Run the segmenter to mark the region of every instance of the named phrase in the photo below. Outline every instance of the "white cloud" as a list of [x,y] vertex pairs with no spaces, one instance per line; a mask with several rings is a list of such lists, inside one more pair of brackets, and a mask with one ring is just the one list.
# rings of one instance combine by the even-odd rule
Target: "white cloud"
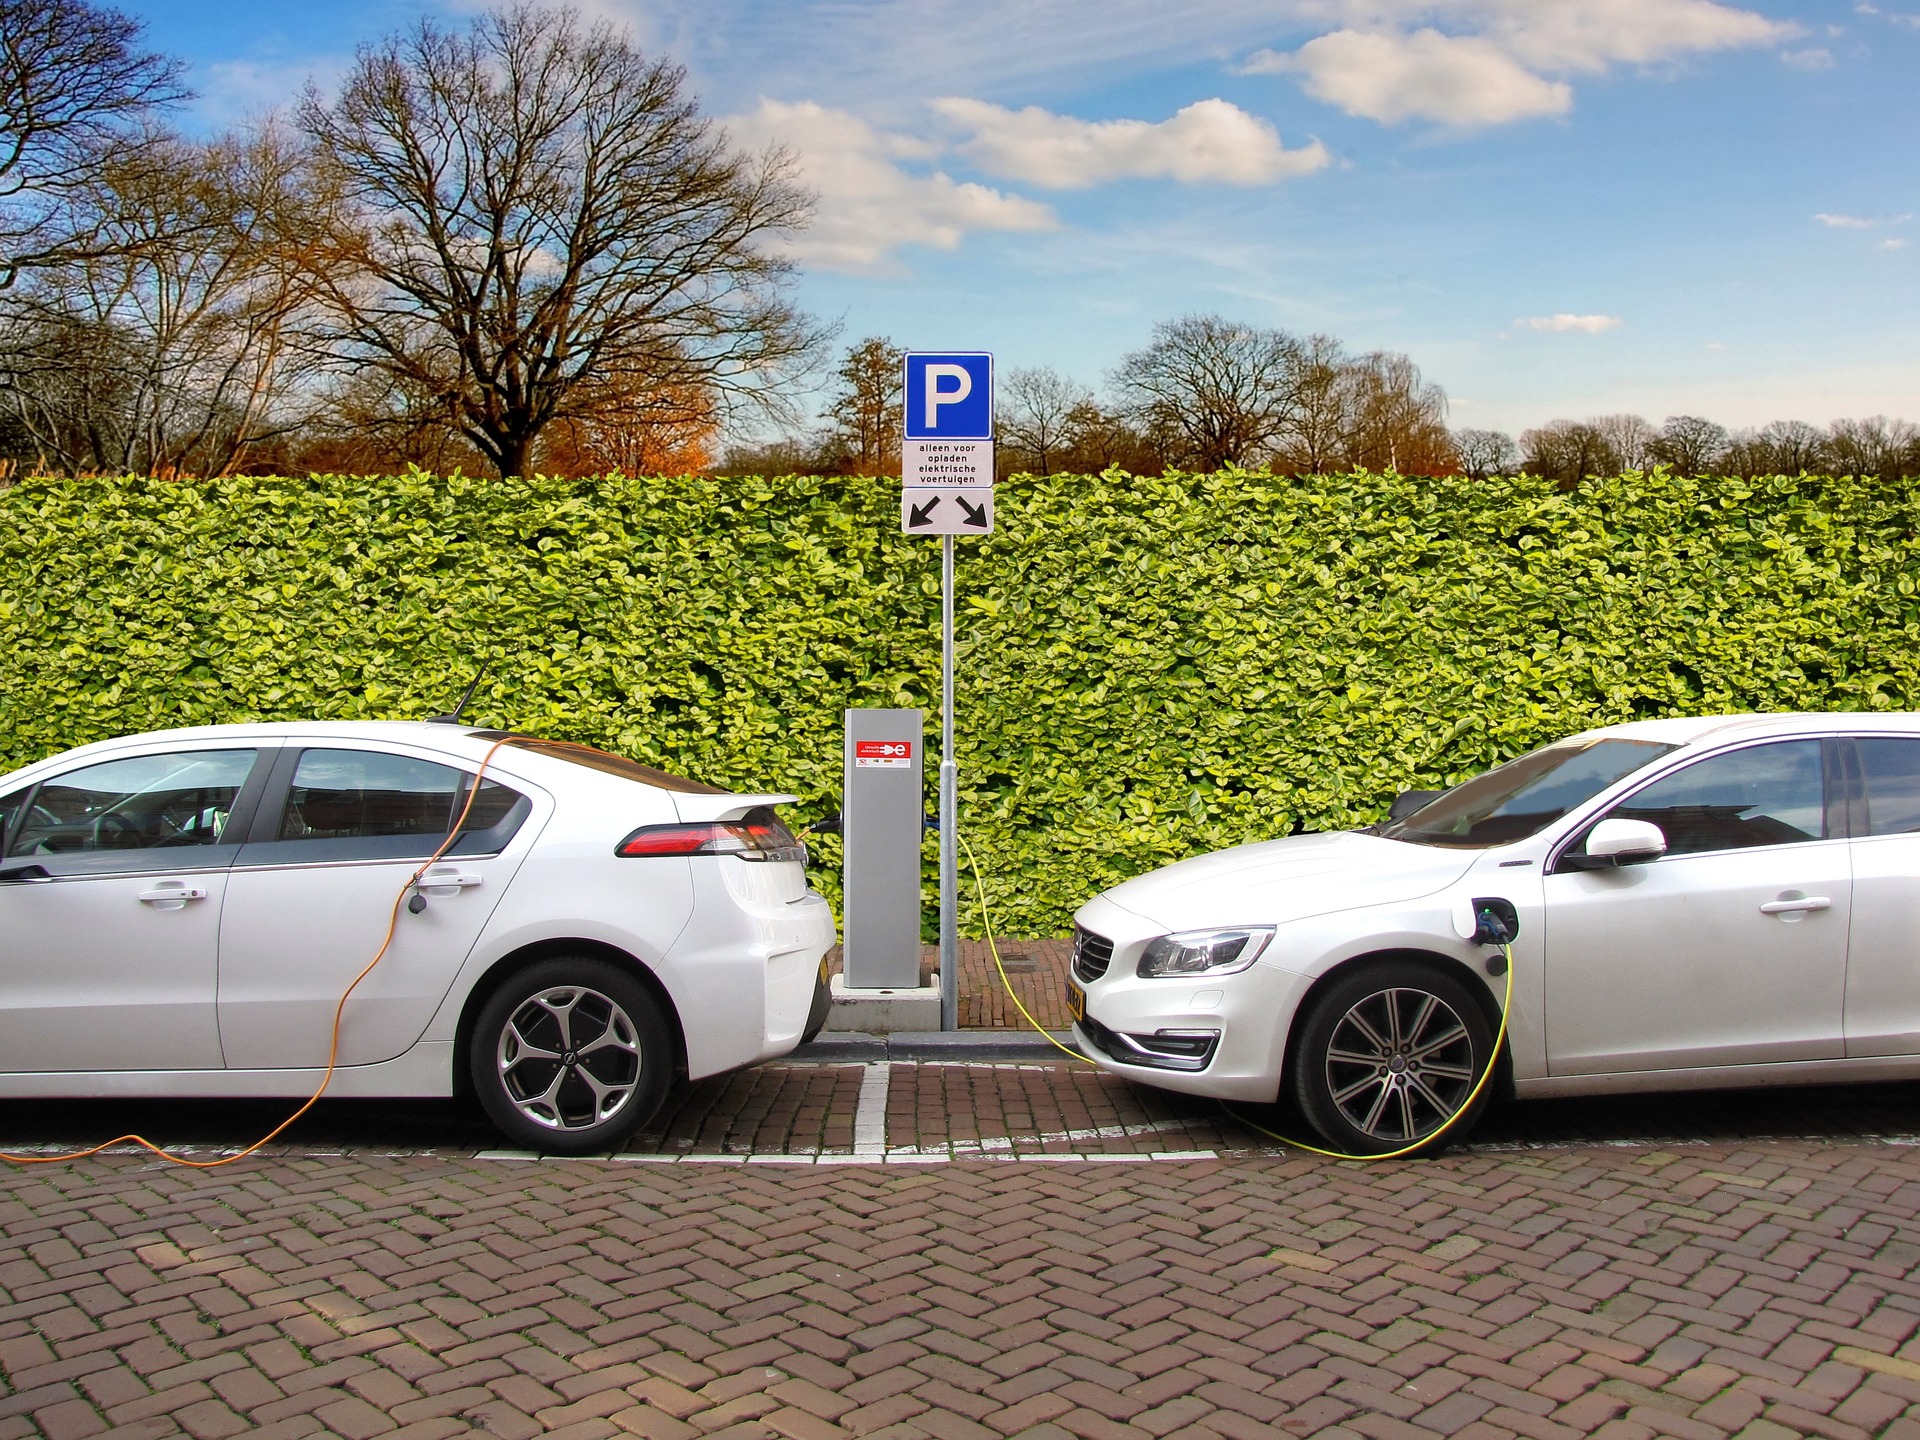
[[1823,47],[1814,47],[1805,49],[1781,52],[1780,58],[1782,63],[1793,69],[1807,71],[1820,71],[1832,69],[1837,63],[1831,51]]
[[1032,106],[1016,111],[979,100],[955,97],[933,101],[935,111],[972,135],[957,148],[986,173],[1053,188],[1081,188],[1122,178],[1168,178],[1186,184],[1216,183],[1255,187],[1320,170],[1331,160],[1319,141],[1289,151],[1272,125],[1221,99],[1207,99],[1184,107],[1168,120],[1156,123],[1133,119],[1090,122]]
[[1894,237],[1881,241],[1881,248],[1889,250],[1899,250],[1907,247],[1909,243],[1908,239],[1901,237]]
[[1318,10],[1345,23],[1288,53],[1262,49],[1243,68],[1252,73],[1298,72],[1310,94],[1355,115],[1390,123],[1417,118],[1465,128],[1567,113],[1573,101],[1566,75],[1603,73],[1618,64],[1649,65],[1700,52],[1783,43],[1801,30],[1713,0],[1383,0],[1327,0]]
[[791,103],[763,100],[757,110],[725,122],[737,141],[754,147],[776,142],[794,154],[802,181],[818,195],[813,224],[788,246],[794,257],[823,268],[859,272],[886,268],[893,251],[907,244],[954,250],[970,231],[1032,232],[1056,228],[1057,219],[1047,205],[978,184],[957,182],[943,172],[920,174],[901,167],[900,160],[927,158],[936,151],[925,142],[883,132],[848,112],[808,102]]
[[1569,313],[1559,313],[1549,316],[1526,317],[1515,321],[1515,325],[1536,331],[1558,333],[1573,332],[1595,334],[1614,329],[1623,323],[1619,317],[1597,314],[1580,315]]
[[1314,39],[1289,56],[1266,50],[1252,57],[1245,68],[1250,73],[1290,70],[1305,73],[1307,93],[1350,114],[1391,124],[1413,118],[1435,120],[1454,127],[1468,128],[1566,112],[1573,102],[1570,86],[1534,75],[1493,42],[1477,37],[1455,37],[1427,28],[1413,33],[1338,31]]
[[1913,217],[1909,214],[1881,217],[1867,217],[1821,212],[1811,218],[1829,228],[1851,230],[1868,230],[1905,225]]

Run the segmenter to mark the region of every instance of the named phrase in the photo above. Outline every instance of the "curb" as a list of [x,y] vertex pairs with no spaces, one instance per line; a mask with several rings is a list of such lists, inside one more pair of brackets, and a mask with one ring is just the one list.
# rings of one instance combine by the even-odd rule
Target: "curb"
[[[1028,1030],[963,1030],[872,1034],[853,1032],[828,1032],[784,1057],[788,1062],[822,1062],[945,1061],[959,1063],[987,1061],[1036,1061],[1059,1056],[1059,1051],[1041,1035]],[[1070,1032],[1052,1032],[1056,1040],[1079,1053]]]

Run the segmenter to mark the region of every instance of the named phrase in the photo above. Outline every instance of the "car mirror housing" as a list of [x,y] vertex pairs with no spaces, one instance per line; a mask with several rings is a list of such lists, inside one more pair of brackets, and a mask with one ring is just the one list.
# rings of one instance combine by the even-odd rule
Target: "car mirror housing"
[[1563,857],[1574,862],[1575,868],[1606,868],[1650,862],[1667,852],[1667,838],[1658,826],[1647,821],[1623,819],[1606,819],[1595,825],[1588,835],[1583,851]]
[[1391,803],[1388,815],[1389,822],[1402,820],[1440,796],[1446,792],[1437,790],[1412,790],[1400,792]]

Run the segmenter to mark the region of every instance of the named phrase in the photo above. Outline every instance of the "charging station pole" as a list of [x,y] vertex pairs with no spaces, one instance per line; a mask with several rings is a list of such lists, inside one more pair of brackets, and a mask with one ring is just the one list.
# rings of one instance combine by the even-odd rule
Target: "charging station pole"
[[958,981],[959,975],[957,929],[958,904],[957,765],[955,746],[955,540],[951,534],[942,538],[942,693],[941,764],[939,782],[939,941],[942,1031],[958,1030]]
[[942,682],[939,811],[939,961],[942,1030],[956,1030],[959,1024],[957,765],[955,733],[955,536],[986,536],[993,530],[993,356],[983,352],[909,352],[903,357],[902,532],[942,537]]

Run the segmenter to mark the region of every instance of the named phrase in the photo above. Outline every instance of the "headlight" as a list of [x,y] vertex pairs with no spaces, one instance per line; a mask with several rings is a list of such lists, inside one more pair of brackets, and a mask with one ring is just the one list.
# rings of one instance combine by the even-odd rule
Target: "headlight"
[[1139,959],[1136,972],[1142,978],[1186,977],[1232,973],[1248,968],[1262,952],[1274,933],[1271,927],[1246,928],[1185,932],[1163,936],[1149,943]]

